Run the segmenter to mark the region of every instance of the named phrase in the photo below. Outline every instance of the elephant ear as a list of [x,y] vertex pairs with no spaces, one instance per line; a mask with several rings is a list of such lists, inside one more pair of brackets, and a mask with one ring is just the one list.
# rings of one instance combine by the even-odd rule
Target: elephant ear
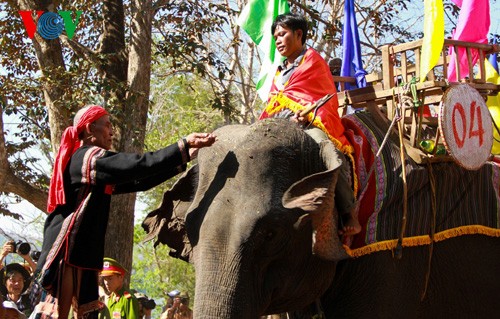
[[[334,197],[340,166],[337,162],[331,163],[325,163],[329,169],[323,172],[312,174],[293,184],[285,193],[282,200],[283,206],[290,209],[299,208],[307,213],[299,218],[298,225],[307,219],[311,219],[313,232],[312,235],[312,253],[326,260],[337,261],[349,258],[343,247],[338,235],[338,214],[334,202]],[[328,150],[328,144],[322,143],[322,154],[324,160],[329,160],[332,150]]]
[[165,192],[161,205],[156,209],[148,214],[141,225],[147,234],[143,241],[149,241],[156,237],[155,247],[161,243],[168,245],[171,249],[169,255],[189,262],[191,251],[191,245],[188,239],[185,227],[185,217],[195,195],[198,184],[198,174],[199,172],[198,165],[194,165],[177,181],[169,191]]

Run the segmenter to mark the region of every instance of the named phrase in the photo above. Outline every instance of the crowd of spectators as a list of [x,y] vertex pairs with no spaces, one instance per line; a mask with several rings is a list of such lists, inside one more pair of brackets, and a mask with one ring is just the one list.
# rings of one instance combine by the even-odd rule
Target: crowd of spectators
[[[40,298],[35,298],[38,293],[32,279],[37,266],[32,256],[37,256],[37,251],[30,252],[29,243],[8,241],[3,244],[0,256],[0,319],[25,319],[29,318]],[[135,319],[153,319],[152,312],[157,306],[155,299],[149,297],[142,292],[129,288],[125,281],[127,270],[115,260],[110,258],[104,258],[104,265],[99,277],[100,287],[100,305],[99,318],[103,319],[112,318],[120,312],[120,318]],[[189,307],[189,293],[175,289],[165,293],[165,303],[161,310],[161,319],[187,319],[192,318],[192,311]],[[19,255],[23,262],[7,262],[9,254]],[[77,317],[71,311],[68,318]],[[130,306],[121,307],[126,304]]]

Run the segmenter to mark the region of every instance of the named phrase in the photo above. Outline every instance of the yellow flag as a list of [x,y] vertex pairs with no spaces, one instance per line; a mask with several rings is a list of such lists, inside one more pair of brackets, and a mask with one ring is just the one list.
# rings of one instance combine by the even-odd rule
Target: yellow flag
[[429,71],[436,65],[441,53],[444,43],[444,9],[442,0],[424,0],[424,34],[421,57],[420,68],[420,82],[424,82]]
[[[500,94],[494,96],[489,96],[486,103],[490,112],[492,119],[500,130]],[[486,59],[485,61],[486,81],[491,83],[500,84],[500,77],[498,73],[491,63]],[[494,138],[491,152],[496,155],[500,154],[500,135],[495,126],[493,128],[493,136]]]

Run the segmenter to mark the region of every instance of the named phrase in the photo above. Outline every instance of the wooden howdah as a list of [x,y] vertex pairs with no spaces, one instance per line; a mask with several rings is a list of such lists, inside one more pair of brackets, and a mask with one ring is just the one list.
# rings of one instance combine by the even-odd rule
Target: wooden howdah
[[[486,81],[485,62],[489,54],[500,52],[500,46],[492,44],[482,44],[445,39],[443,49],[437,64],[426,76],[425,81],[420,82],[420,57],[423,39],[411,42],[395,45],[386,45],[381,47],[382,55],[382,68],[381,72],[366,75],[368,86],[360,89],[344,90],[345,83],[355,83],[355,78],[334,76],[334,80],[340,88],[337,95],[339,104],[339,112],[341,116],[346,115],[347,105],[356,110],[364,109],[370,112],[376,117],[377,121],[383,129],[389,129],[396,114],[396,109],[398,105],[404,106],[404,141],[407,154],[419,163],[430,161],[444,161],[457,160],[446,154],[440,155],[424,150],[421,145],[422,140],[433,140],[436,145],[446,145],[439,128],[439,112],[445,92],[450,88],[458,85],[467,84],[477,91],[484,100],[489,96],[497,95],[500,91],[500,85]],[[450,46],[454,48],[453,54],[458,55],[459,48],[463,48],[466,52],[470,77],[462,77],[457,64],[456,71],[459,82],[447,82]],[[479,52],[479,57],[476,63],[472,64],[472,52]],[[393,125],[393,133],[398,134],[397,125]],[[455,60],[459,61],[457,55]]]

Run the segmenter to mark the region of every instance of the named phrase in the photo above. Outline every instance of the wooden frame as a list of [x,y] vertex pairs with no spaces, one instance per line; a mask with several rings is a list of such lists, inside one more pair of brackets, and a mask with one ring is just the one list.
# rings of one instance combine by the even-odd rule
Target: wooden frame
[[[334,77],[334,81],[338,83],[341,89],[338,93],[339,109],[340,115],[344,115],[348,104],[356,109],[363,108],[368,110],[375,115],[380,123],[390,123],[393,119],[395,112],[395,103],[399,103],[399,97],[403,95],[413,99],[418,98],[422,107],[406,109],[404,119],[409,146],[418,148],[420,140],[421,125],[426,125],[437,128],[437,116],[423,116],[423,108],[439,104],[446,89],[460,83],[466,83],[473,87],[485,98],[489,95],[497,95],[500,91],[500,85],[487,82],[484,61],[488,54],[500,51],[500,46],[491,44],[484,44],[445,39],[443,49],[437,65],[427,74],[424,82],[413,80],[417,97],[408,92],[408,86],[402,85],[409,83],[414,79],[420,79],[420,57],[423,39],[398,45],[386,45],[381,47],[382,57],[382,73],[366,75],[369,87],[345,91],[345,83],[355,83],[355,77]],[[450,48],[452,48],[457,62],[456,73],[459,81],[451,83],[447,81]],[[458,61],[459,52],[466,52],[470,77],[465,78],[461,76]],[[476,63],[472,64],[472,52],[478,52],[479,57]],[[440,137],[436,133],[436,146]]]

